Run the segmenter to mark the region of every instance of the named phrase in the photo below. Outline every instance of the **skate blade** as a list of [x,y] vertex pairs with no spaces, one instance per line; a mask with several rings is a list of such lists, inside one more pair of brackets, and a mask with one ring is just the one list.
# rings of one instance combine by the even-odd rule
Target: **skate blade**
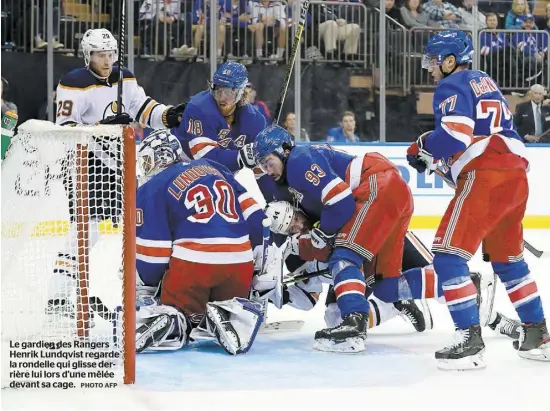
[[352,337],[338,343],[328,339],[319,339],[314,342],[313,348],[319,351],[327,352],[331,352],[353,354],[362,352],[366,350],[366,340],[360,337]]
[[448,371],[458,371],[479,370],[483,369],[487,366],[484,361],[482,352],[474,355],[459,359],[438,359],[437,368],[441,370]]
[[522,358],[532,360],[550,362],[550,342],[547,343],[543,344],[538,348],[527,351],[518,351],[518,355]]
[[136,330],[136,353],[140,353],[152,346],[160,344],[166,337],[171,327],[171,319],[167,314],[162,314],[151,323],[143,325]]
[[420,299],[422,300],[417,300],[419,301],[421,305],[421,309],[424,316],[425,322],[425,330],[429,330],[433,329],[433,317],[432,317],[430,308],[428,302],[424,299]]
[[496,278],[496,274],[493,273],[489,275],[481,275],[480,283],[481,295],[481,302],[479,308],[479,314],[480,326],[483,327],[487,326],[490,320],[493,309],[494,302],[495,298],[496,286],[497,283]]

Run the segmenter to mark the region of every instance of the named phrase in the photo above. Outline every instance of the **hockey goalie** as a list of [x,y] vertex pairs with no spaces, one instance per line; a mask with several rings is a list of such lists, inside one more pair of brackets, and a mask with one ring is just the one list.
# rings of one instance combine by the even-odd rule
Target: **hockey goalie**
[[138,172],[139,186],[137,194],[136,263],[138,273],[137,304],[136,351],[176,350],[186,345],[189,340],[210,340],[216,342],[230,355],[246,353],[252,345],[263,319],[261,304],[249,300],[254,266],[254,248],[262,249],[264,212],[260,207],[224,166],[207,159],[181,161],[184,156],[179,141],[168,130],[159,130],[147,137],[140,146],[138,154]]

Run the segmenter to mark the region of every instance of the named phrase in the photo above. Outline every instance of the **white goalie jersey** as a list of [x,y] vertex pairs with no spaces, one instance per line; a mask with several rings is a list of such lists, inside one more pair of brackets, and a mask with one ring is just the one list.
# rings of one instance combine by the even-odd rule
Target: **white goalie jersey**
[[[103,82],[97,78],[86,68],[82,68],[71,71],[62,78],[57,88],[56,103],[56,124],[62,125],[67,124],[81,124],[92,125],[108,117],[117,114],[117,103],[119,71],[116,65],[107,80]],[[133,74],[127,69],[123,68],[122,112],[127,114],[143,126],[155,129],[166,128],[162,120],[163,113],[168,107],[147,96]]]

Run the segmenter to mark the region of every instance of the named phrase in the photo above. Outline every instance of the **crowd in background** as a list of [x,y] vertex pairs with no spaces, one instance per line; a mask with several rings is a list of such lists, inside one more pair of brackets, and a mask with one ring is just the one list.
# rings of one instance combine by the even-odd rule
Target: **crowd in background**
[[[479,31],[479,68],[488,72],[505,89],[525,92],[534,84],[548,83],[550,23],[550,2],[546,6],[524,0],[503,1],[481,0],[477,2],[479,12],[474,13],[474,0],[385,0],[388,27],[388,65],[394,67],[401,78],[406,66],[411,68],[411,83],[417,88],[434,86],[426,82],[419,85],[414,76],[429,76],[422,70],[415,70],[414,59],[421,51],[428,36],[436,30],[458,28],[473,33]],[[133,0],[134,49],[136,57],[150,59],[168,58],[200,63],[207,62],[210,56],[210,36],[215,29],[216,60],[236,59],[245,64],[280,64],[286,61],[292,43],[293,1],[241,0]],[[334,2],[314,0],[308,10],[301,58],[326,64],[356,66],[369,69],[368,56],[377,53],[378,29],[377,0],[341,0]],[[53,0],[53,47],[56,53],[81,56],[79,46],[82,33],[89,27],[106,27],[118,35],[119,1],[93,0]],[[2,0],[2,51],[39,52],[47,47],[46,0]],[[361,113],[346,111],[325,134],[325,141],[354,142],[363,140],[355,131],[355,116]],[[284,113],[283,125],[300,141],[310,141],[307,130],[294,131],[295,113]],[[256,97],[256,88],[250,84],[252,101],[266,116],[270,116],[268,106]],[[209,4],[217,4],[213,14]],[[405,64],[403,55],[412,60]],[[321,140],[322,136],[316,136],[311,140]],[[536,7],[540,15],[533,14]],[[211,22],[212,14],[217,20]],[[45,104],[43,114],[48,112]]]

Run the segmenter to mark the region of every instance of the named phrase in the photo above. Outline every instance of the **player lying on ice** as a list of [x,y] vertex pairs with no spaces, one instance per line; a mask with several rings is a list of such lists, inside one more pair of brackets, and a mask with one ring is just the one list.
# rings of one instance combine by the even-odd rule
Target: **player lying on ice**
[[550,361],[550,339],[537,286],[523,257],[523,233],[522,224],[528,199],[527,158],[525,147],[513,124],[513,117],[507,102],[495,82],[485,72],[467,69],[474,52],[470,36],[459,30],[446,30],[432,36],[425,48],[423,67],[429,71],[437,84],[434,95],[435,130],[421,136],[407,151],[408,163],[419,172],[433,172],[441,160],[449,178],[456,186],[456,192],[447,209],[435,236],[432,248],[434,254],[433,265],[439,277],[439,287],[443,292],[456,329],[455,342],[435,353],[440,368],[449,369],[481,368],[485,366],[482,356],[485,346],[482,337],[475,288],[469,276],[468,262],[482,244],[485,261],[491,262],[494,271],[505,287],[509,297],[522,323],[519,340],[512,344],[522,358]]
[[263,210],[234,178],[230,171],[219,163],[205,159],[182,162],[183,153],[179,141],[167,131],[160,130],[153,133],[141,143],[138,153],[138,165],[140,184],[137,194],[137,269],[138,275],[137,298],[138,304],[136,350],[178,350],[190,340],[216,340],[228,354],[246,353],[250,348],[263,319],[260,305],[248,300],[254,268],[252,247],[261,246],[263,239],[262,221],[266,218]]
[[[302,211],[286,201],[276,201],[268,204],[265,211],[272,223],[270,230],[287,238],[291,236],[285,257],[286,266],[293,275],[308,273],[312,278],[283,287],[284,302],[293,307],[304,310],[309,310],[315,305],[321,292],[323,283],[330,284],[326,302],[325,321],[328,327],[333,327],[341,323],[341,315],[336,303],[332,281],[327,269],[328,264],[312,259],[307,255],[310,248],[310,231],[313,227],[312,223]],[[367,287],[367,296],[370,307],[369,316],[369,329],[401,314],[407,318],[419,332],[432,328],[432,319],[426,300],[408,300],[391,303],[385,302],[372,295],[372,285]],[[518,340],[520,323],[492,310],[496,282],[493,275],[483,279],[479,273],[471,272],[470,274],[478,293],[478,302],[482,312],[491,313],[488,326],[496,332]],[[408,231],[404,239],[403,259],[401,268],[404,273],[411,269],[412,278],[420,272],[423,279],[433,277],[432,290],[437,275],[432,268],[433,255],[412,232]],[[261,289],[266,296],[274,292],[270,287],[274,285],[269,272],[265,275],[254,277],[255,289]],[[434,297],[428,285],[422,295],[427,298]],[[304,244],[303,253],[299,243]],[[266,284],[262,288],[260,283]],[[363,269],[369,270],[370,266]]]

